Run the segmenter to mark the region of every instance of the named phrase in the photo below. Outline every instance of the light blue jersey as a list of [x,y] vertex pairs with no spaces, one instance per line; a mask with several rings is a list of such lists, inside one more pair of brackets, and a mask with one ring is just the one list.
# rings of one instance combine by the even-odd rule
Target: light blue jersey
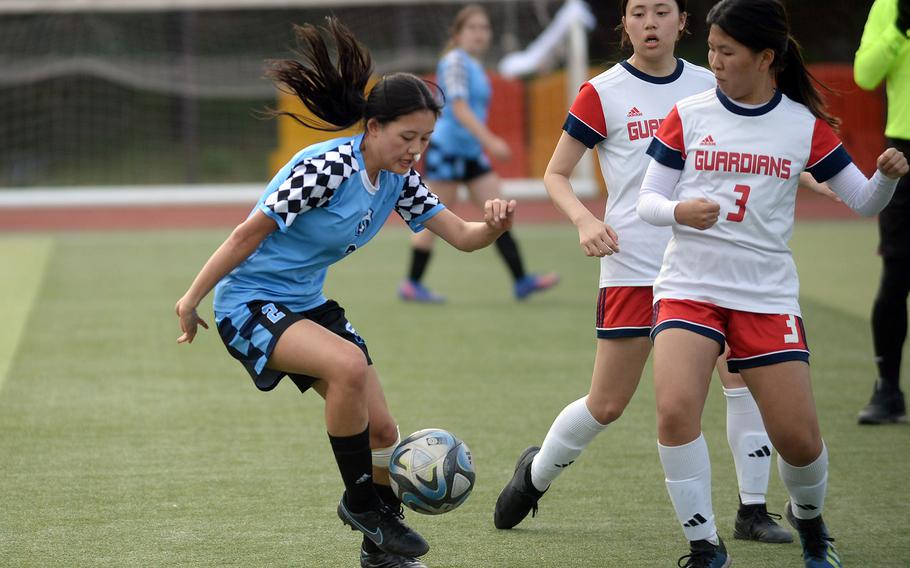
[[464,99],[480,122],[486,123],[492,91],[489,80],[482,65],[462,49],[453,49],[444,55],[438,64],[436,79],[445,95],[447,103],[443,110],[431,139],[431,144],[443,154],[458,156],[477,156],[482,154],[482,147],[479,141],[457,120],[452,109],[452,103],[459,99]]
[[366,244],[377,233],[394,209],[416,233],[423,228],[423,223],[445,208],[423,183],[418,173],[413,169],[405,176],[381,169],[376,187],[369,181],[360,148],[363,134],[352,137],[335,139],[304,148],[275,175],[251,214],[260,211],[274,220],[279,229],[268,236],[254,253],[218,283],[215,290],[214,307],[217,320],[253,300],[278,302],[295,311],[306,311],[324,303],[323,285],[328,267]]

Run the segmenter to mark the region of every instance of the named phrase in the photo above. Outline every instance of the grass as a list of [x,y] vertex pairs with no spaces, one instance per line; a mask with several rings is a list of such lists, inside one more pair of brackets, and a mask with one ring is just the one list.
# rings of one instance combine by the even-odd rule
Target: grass
[[[42,275],[0,394],[0,566],[271,566],[356,567],[358,539],[334,517],[341,486],[328,446],[318,396],[300,396],[289,382],[268,394],[259,394],[211,330],[190,346],[178,347],[172,305],[227,230],[178,232],[58,234],[0,238],[0,251],[32,239],[48,260],[29,273]],[[470,444],[479,478],[473,495],[459,511],[439,517],[408,516],[434,547],[425,559],[433,568],[584,567],[669,566],[686,547],[666,493],[657,454],[650,368],[623,419],[611,426],[547,494],[539,516],[506,533],[492,529],[492,505],[522,448],[540,441],[558,411],[587,391],[594,351],[592,323],[598,265],[578,252],[575,232],[563,226],[520,227],[516,234],[531,269],[558,270],[564,278],[559,287],[522,305],[512,301],[507,274],[491,249],[467,255],[439,246],[427,283],[451,299],[446,306],[402,305],[393,294],[407,259],[407,233],[388,228],[368,247],[334,269],[327,286],[366,340],[403,433],[434,425],[452,430]],[[905,565],[910,552],[906,476],[910,466],[907,427],[861,428],[855,425],[855,412],[867,401],[874,372],[867,316],[878,279],[874,223],[803,223],[794,236],[819,414],[832,459],[826,515],[847,566],[890,567]],[[714,500],[719,526],[738,568],[800,566],[798,545],[770,546],[731,540],[737,484],[725,438],[723,393],[714,387],[703,422],[713,460]],[[786,496],[774,470],[768,500],[778,512]],[[4,287],[4,313],[22,302],[15,288]],[[3,255],[5,267],[35,263],[25,255]]]

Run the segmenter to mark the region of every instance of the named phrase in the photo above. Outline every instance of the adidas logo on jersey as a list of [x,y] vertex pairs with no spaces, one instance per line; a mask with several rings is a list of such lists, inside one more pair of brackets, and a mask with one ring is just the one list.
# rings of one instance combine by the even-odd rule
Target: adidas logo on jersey
[[636,108],[638,107],[632,107],[632,109],[628,112],[627,117],[631,118],[634,117],[639,117],[643,116],[643,113]]
[[714,140],[712,136],[710,135],[709,135],[703,139],[700,144],[700,145],[705,146],[714,146],[716,145]]

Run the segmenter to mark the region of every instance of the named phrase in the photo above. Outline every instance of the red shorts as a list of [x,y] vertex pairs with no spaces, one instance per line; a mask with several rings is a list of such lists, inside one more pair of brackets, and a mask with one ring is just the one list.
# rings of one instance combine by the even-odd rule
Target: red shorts
[[598,339],[611,339],[629,337],[647,337],[651,329],[653,293],[652,286],[623,286],[619,287],[606,287],[599,290],[595,321]]
[[720,344],[720,352],[724,353],[724,343],[729,344],[728,368],[731,372],[789,361],[809,361],[809,351],[801,318],[791,314],[765,314],[748,312],[719,307],[709,303],[687,300],[663,299],[654,304],[652,340],[662,331],[669,328],[682,328],[715,340]]

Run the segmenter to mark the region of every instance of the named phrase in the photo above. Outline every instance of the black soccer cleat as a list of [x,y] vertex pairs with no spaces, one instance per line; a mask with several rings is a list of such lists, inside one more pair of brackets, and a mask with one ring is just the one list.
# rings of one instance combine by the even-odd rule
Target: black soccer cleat
[[343,523],[362,533],[384,552],[405,557],[420,557],[428,552],[429,546],[422,536],[403,523],[404,516],[401,507],[397,511],[382,503],[378,509],[357,513],[352,512],[347,508],[344,495],[337,508],[337,514]]
[[891,392],[887,392],[881,389],[877,385],[869,404],[860,411],[857,418],[858,423],[864,425],[877,425],[907,422],[907,418],[905,402],[903,393],[899,390]]
[[767,512],[766,504],[743,505],[741,503],[737,514],[734,527],[734,538],[738,539],[759,541],[765,543],[788,543],[793,542],[793,535],[783,527],[778,524],[774,519],[781,519],[781,515]]
[[785,514],[788,521],[798,532],[802,546],[804,563],[806,568],[842,568],[842,564],[837,551],[834,546],[834,538],[830,537],[821,516],[811,519],[798,519],[793,514],[789,500],[785,505]]
[[540,447],[533,446],[524,450],[519,457],[512,477],[500,494],[497,500],[494,511],[494,524],[497,529],[511,529],[517,525],[531,512],[534,517],[538,509],[538,502],[545,492],[538,491],[531,482],[531,464],[535,455],[540,451]]
[[706,540],[690,541],[690,553],[679,558],[676,565],[681,568],[726,568],[732,565],[732,559],[727,553],[723,540],[719,536],[717,546]]
[[407,557],[380,551],[376,552],[368,552],[361,546],[360,557],[360,564],[361,568],[428,568],[426,564],[413,557]]

